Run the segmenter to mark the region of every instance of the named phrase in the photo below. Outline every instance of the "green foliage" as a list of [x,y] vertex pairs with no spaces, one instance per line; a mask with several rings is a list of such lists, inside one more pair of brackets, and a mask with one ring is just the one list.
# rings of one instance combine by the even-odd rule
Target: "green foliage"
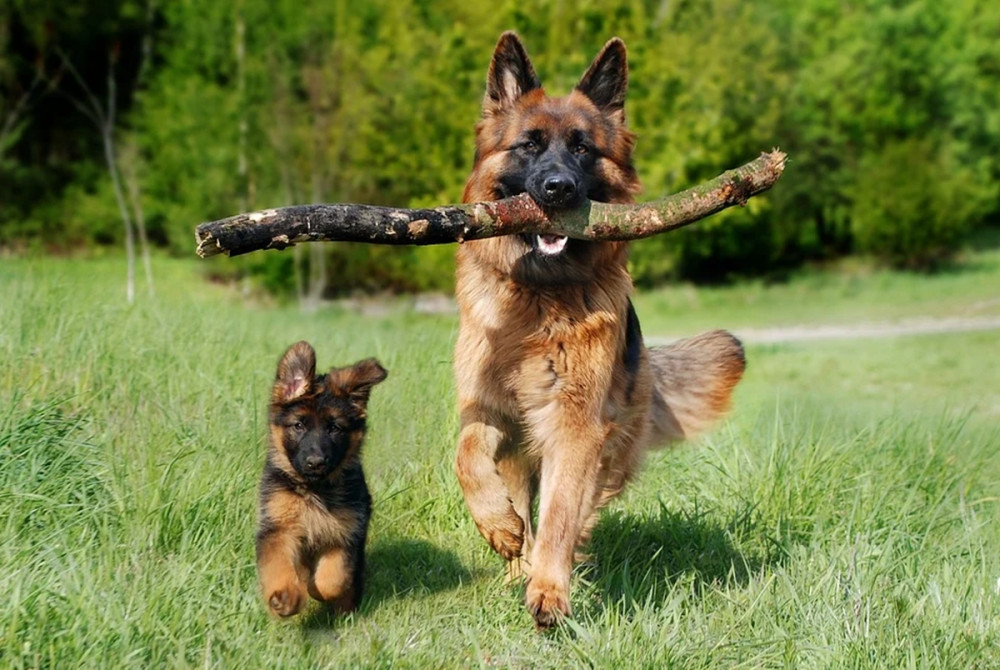
[[852,208],[851,225],[857,251],[878,256],[897,266],[927,267],[951,254],[969,228],[970,222],[981,218],[995,201],[998,194],[996,187],[970,168],[934,149],[930,141],[910,140],[887,144],[881,153],[866,156],[859,167]]
[[[824,0],[671,2],[493,3],[374,0],[315,3],[261,0],[206,4],[189,0],[151,5],[131,0],[88,11],[79,3],[13,3],[0,10],[0,114],[4,123],[39,72],[46,78],[0,141],[0,238],[44,240],[49,247],[120,243],[116,208],[96,203],[110,196],[97,131],[71,102],[84,97],[62,70],[58,53],[66,53],[99,99],[104,100],[109,56],[118,53],[119,144],[138,147],[137,167],[149,234],[176,255],[190,255],[192,226],[241,211],[302,202],[365,202],[406,206],[445,204],[459,199],[470,164],[486,66],[497,34],[510,27],[521,32],[550,93],[567,92],[606,39],[619,34],[630,47],[629,121],[639,137],[635,156],[647,199],[688,187],[778,145],[792,156],[785,177],[771,193],[690,229],[635,244],[632,259],[636,280],[645,286],[680,277],[708,280],[782,273],[805,262],[863,250],[912,266],[949,251],[964,233],[1000,221],[1000,7],[985,0],[840,3]],[[330,291],[448,287],[452,270],[445,251],[420,248],[378,250],[330,245],[325,251]],[[287,260],[266,253],[261,260],[226,268],[256,274],[271,288],[290,293],[296,285]],[[916,170],[928,191],[929,222],[911,209],[888,226]],[[888,158],[902,154],[929,159],[916,167]],[[919,242],[912,230],[939,231]],[[894,192],[875,199],[876,185]],[[951,209],[947,224],[932,218]],[[147,37],[151,58],[142,61]]]

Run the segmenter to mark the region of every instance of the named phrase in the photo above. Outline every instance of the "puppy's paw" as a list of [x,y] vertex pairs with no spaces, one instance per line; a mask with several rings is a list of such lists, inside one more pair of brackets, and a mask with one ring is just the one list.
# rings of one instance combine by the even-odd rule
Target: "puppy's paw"
[[532,578],[526,589],[526,605],[535,622],[538,631],[549,629],[563,618],[571,614],[568,589],[552,582],[540,579]]
[[267,601],[272,612],[276,615],[283,618],[295,615],[301,610],[305,602],[306,595],[303,589],[291,585],[272,591],[269,595]]

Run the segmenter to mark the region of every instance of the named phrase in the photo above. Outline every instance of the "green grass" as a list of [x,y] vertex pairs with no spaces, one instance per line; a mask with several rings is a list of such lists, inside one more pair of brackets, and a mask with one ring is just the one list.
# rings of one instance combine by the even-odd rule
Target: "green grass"
[[955,264],[930,275],[884,270],[854,259],[841,260],[833,272],[801,271],[784,283],[770,284],[758,279],[733,286],[697,288],[690,285],[670,286],[643,294],[635,301],[646,332],[661,334],[684,334],[683,328],[716,328],[721,318],[730,328],[812,324],[835,324],[883,321],[920,317],[967,317],[1000,315],[1000,246],[991,249],[964,252]]
[[[199,280],[203,264],[156,259],[159,297],[124,307],[120,261],[3,260],[0,266],[0,649],[0,667],[720,667],[1000,668],[1000,448],[997,332],[748,347],[749,368],[731,419],[697,444],[652,454],[639,481],[608,509],[595,531],[592,562],[577,569],[573,588],[574,620],[551,634],[538,636],[520,602],[520,589],[502,584],[502,562],[489,552],[466,513],[451,467],[456,428],[450,363],[455,317],[397,313],[371,319],[332,309],[311,314],[245,300],[236,291]],[[256,487],[263,456],[265,402],[276,362],[284,347],[302,337],[316,345],[320,365],[341,364],[375,354],[391,374],[374,392],[365,461],[376,505],[369,543],[369,591],[360,612],[333,621],[315,608],[290,623],[269,619],[257,590],[252,548]],[[1000,287],[998,254],[984,251],[968,269],[926,279],[892,273],[799,277],[787,285],[664,290],[637,300],[647,334],[684,334],[710,327],[882,318],[973,310]]]

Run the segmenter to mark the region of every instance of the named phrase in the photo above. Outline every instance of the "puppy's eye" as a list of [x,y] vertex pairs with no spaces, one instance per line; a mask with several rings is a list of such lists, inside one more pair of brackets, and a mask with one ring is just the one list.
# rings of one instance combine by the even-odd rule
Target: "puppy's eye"
[[530,153],[534,153],[539,149],[538,145],[535,141],[531,140],[526,140],[528,141],[523,142],[521,146],[524,150]]
[[589,146],[583,143],[578,143],[571,148],[574,154],[581,155],[585,155],[591,152]]
[[296,421],[293,423],[291,423],[289,427],[294,430],[300,432],[305,430],[305,424],[301,421]]

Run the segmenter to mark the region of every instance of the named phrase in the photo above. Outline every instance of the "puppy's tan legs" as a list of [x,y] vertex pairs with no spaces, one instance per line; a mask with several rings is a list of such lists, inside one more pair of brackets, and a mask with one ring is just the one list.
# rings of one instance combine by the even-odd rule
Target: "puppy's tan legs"
[[308,588],[310,595],[317,600],[331,604],[338,613],[343,613],[355,610],[358,604],[358,591],[357,586],[354,582],[354,567],[351,561],[351,557],[347,550],[339,547],[330,550],[319,557],[314,570],[309,580]]
[[477,417],[467,421],[463,418],[463,427],[460,433],[455,464],[455,468],[467,506],[480,532],[494,550],[509,562],[521,554],[524,530],[524,522],[514,508],[506,486],[495,461],[505,436],[500,429]]
[[299,560],[299,539],[294,532],[287,530],[277,530],[257,539],[257,558],[259,578],[264,598],[273,613],[282,617],[292,616],[300,611],[307,598],[306,582],[308,578],[307,572]]

